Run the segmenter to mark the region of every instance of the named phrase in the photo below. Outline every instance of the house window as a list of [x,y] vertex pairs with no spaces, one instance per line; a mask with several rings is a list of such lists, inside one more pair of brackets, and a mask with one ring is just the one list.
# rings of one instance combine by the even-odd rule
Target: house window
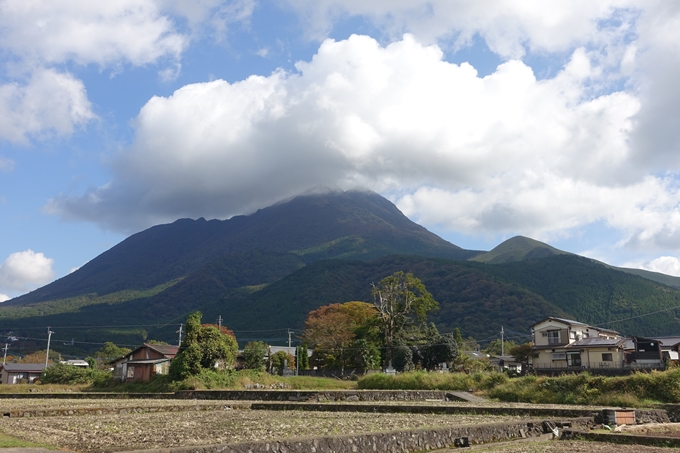
[[602,361],[606,361],[610,362],[613,361],[613,354],[611,353],[602,353]]
[[552,360],[566,360],[566,353],[552,353]]
[[581,361],[580,352],[571,352],[567,353],[567,365],[569,366],[580,367],[581,365]]
[[127,378],[134,378],[134,366],[128,366],[127,369]]
[[560,342],[560,331],[558,330],[552,330],[547,332],[548,336],[548,343],[551,344],[559,344]]
[[576,338],[576,333],[574,331],[570,331],[569,333],[569,337],[571,340],[575,340]]
[[583,332],[582,337],[585,338],[589,338],[589,333],[587,332]]

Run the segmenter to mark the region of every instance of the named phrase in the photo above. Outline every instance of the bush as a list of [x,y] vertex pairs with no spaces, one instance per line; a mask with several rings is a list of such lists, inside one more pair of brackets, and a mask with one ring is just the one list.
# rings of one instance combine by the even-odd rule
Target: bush
[[40,377],[40,384],[67,384],[71,385],[80,384],[93,384],[95,383],[102,384],[111,378],[111,372],[88,368],[83,368],[71,365],[59,363],[44,369]]

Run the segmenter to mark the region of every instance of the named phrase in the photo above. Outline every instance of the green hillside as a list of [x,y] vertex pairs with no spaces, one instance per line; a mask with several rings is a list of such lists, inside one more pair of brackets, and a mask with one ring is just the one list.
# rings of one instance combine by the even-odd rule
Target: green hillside
[[[572,314],[574,319],[594,325],[602,325],[629,334],[648,335],[677,334],[680,330],[680,292],[672,288],[638,276],[611,269],[593,260],[573,255],[559,255],[551,258],[512,263],[489,267],[488,271],[495,276],[519,285],[539,295]],[[677,309],[646,316],[641,316],[676,306]]]
[[517,236],[503,242],[489,252],[481,254],[471,258],[471,260],[485,263],[496,264],[544,258],[567,253],[550,246],[542,242],[529,238],[521,236]]
[[[136,344],[147,338],[175,341],[177,328],[191,310],[200,309],[208,322],[221,315],[226,325],[248,337],[266,337],[268,331],[303,327],[306,313],[322,305],[353,300],[370,301],[370,285],[399,270],[412,272],[423,281],[440,305],[440,310],[431,317],[443,333],[459,327],[465,336],[471,335],[480,340],[496,335],[502,326],[528,335],[530,325],[548,316],[561,316],[616,329],[625,334],[651,335],[658,334],[677,334],[680,330],[674,309],[646,317],[645,314],[680,306],[680,291],[639,277],[610,269],[588,259],[572,255],[558,255],[552,257],[497,265],[412,256],[390,256],[371,261],[323,260],[300,268],[270,284],[256,285],[244,279],[240,288],[229,287],[234,282],[229,261],[216,260],[175,284],[143,294],[122,293],[119,300],[95,299],[96,305],[79,305],[70,312],[44,311],[37,316],[26,307],[0,310],[0,329],[22,330],[52,325],[63,339],[74,337],[80,341],[110,341]],[[300,266],[286,255],[278,255],[284,266]]]
[[[560,250],[542,242],[529,238],[521,236],[517,236],[503,242],[489,252],[479,254],[469,259],[472,261],[494,264],[500,264],[544,258],[560,255],[570,255],[570,253]],[[622,268],[609,265],[592,259],[593,262],[605,267],[638,276],[669,286],[680,289],[680,277],[672,276],[640,269]]]

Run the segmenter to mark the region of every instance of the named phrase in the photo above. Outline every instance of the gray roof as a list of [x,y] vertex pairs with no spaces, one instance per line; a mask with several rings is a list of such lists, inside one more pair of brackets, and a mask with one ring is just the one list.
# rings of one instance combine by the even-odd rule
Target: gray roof
[[591,338],[585,338],[564,346],[563,348],[586,347],[616,347],[625,345],[627,339],[623,339]]
[[8,372],[41,372],[45,368],[44,364],[19,363],[18,363],[7,363],[0,366]]
[[677,344],[680,343],[680,336],[652,336],[650,337],[644,337],[646,338],[656,340],[663,346],[672,346]]

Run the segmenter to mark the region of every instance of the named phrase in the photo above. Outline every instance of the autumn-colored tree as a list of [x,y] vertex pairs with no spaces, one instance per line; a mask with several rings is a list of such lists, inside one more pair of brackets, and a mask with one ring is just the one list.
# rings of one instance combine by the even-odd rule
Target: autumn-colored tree
[[348,315],[337,310],[338,303],[330,306],[325,306],[313,311],[309,314],[305,324],[305,331],[302,339],[315,349],[316,356],[324,357],[326,362],[336,362],[344,371],[347,348],[350,347],[355,336],[353,330],[352,320]]
[[358,339],[363,339],[370,342],[376,342],[378,321],[377,312],[371,304],[356,301],[339,304],[333,304],[321,307],[310,312],[305,323],[305,330],[303,336],[303,341],[315,350],[312,360],[317,363],[321,362],[326,366],[336,366],[343,370],[350,362],[357,362],[357,358],[364,358],[364,364],[353,363],[359,366],[373,363],[372,359],[366,359],[366,351],[378,351],[375,347],[371,348],[363,344],[361,348],[354,348],[354,342]]
[[[45,362],[47,350],[43,350],[41,351],[37,351],[31,354],[26,355],[22,358],[16,361],[22,363],[35,363],[44,364]],[[50,350],[48,363],[57,363],[61,360],[61,355],[57,352],[53,350]]]

